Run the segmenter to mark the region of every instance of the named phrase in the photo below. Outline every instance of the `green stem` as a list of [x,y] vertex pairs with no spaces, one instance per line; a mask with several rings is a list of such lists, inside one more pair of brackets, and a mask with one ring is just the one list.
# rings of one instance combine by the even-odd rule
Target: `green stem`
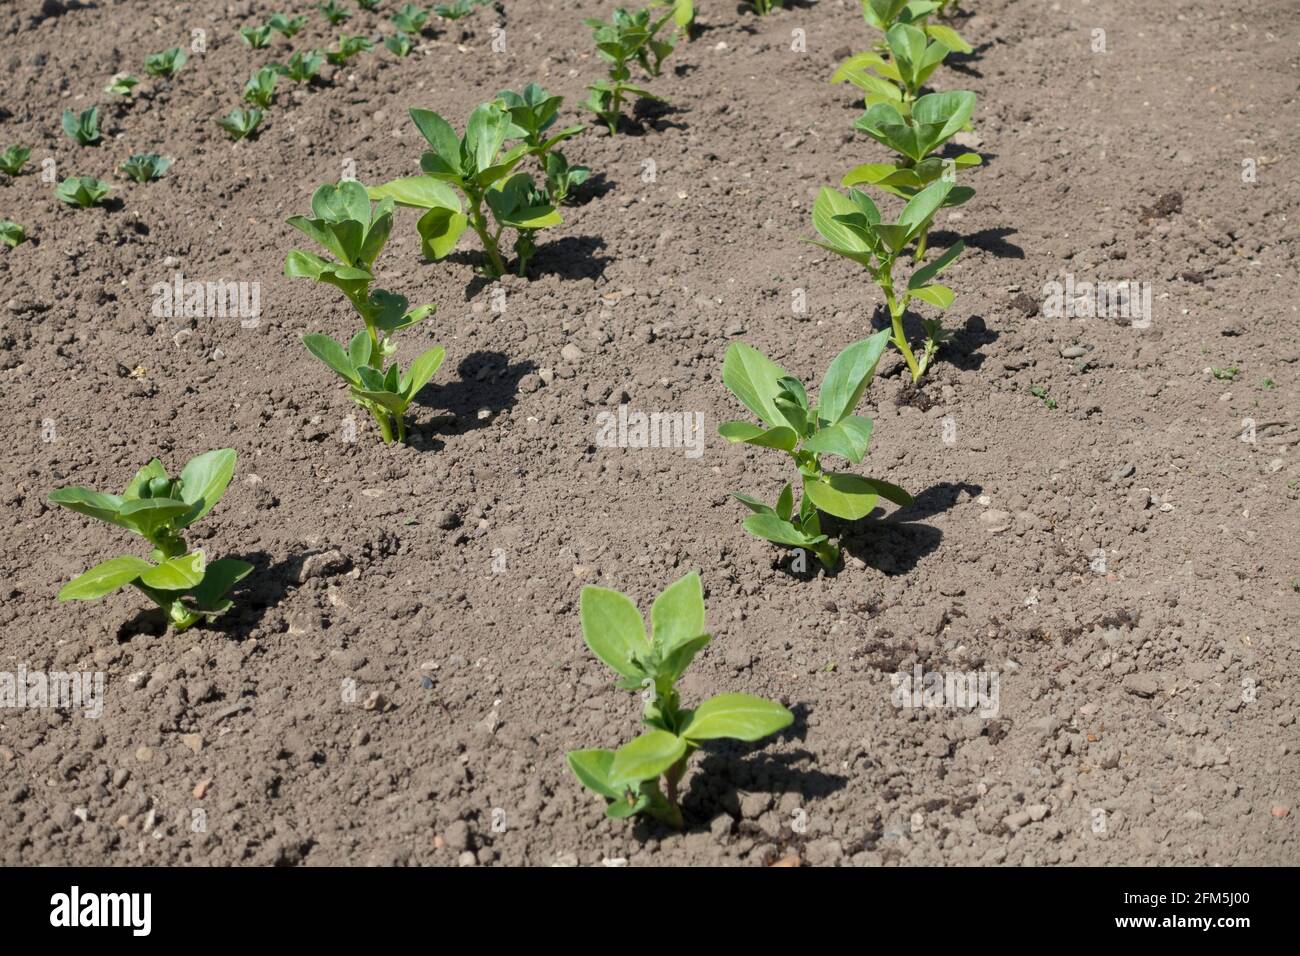
[[391,423],[387,414],[377,409],[371,409],[372,415],[376,421],[381,432],[381,436],[384,443],[387,444],[394,442],[394,436]]
[[488,258],[487,270],[489,275],[493,277],[501,277],[505,271],[505,267],[498,250],[496,241],[489,235],[486,219],[482,211],[482,193],[475,192],[471,197],[472,203],[470,214],[470,224],[479,237]]
[[919,379],[923,371],[907,341],[903,326],[903,317],[905,313],[905,305],[895,298],[892,281],[892,259],[882,271],[878,281],[885,296],[890,313],[893,336],[892,341],[903,356],[912,375],[914,384]]

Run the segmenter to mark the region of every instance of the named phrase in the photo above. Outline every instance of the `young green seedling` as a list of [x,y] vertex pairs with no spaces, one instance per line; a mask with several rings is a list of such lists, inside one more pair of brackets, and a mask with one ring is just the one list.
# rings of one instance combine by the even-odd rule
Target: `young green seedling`
[[299,84],[309,82],[318,75],[325,59],[323,51],[313,50],[308,52],[298,51],[293,54],[286,65],[275,63],[269,65],[272,69]]
[[749,2],[757,14],[761,16],[771,13],[773,9],[784,7],[784,0],[749,0]]
[[357,0],[359,7],[363,10],[370,12],[376,11],[380,4],[380,0]]
[[251,107],[247,109],[236,108],[224,117],[220,117],[216,122],[236,141],[244,139],[254,133],[263,119],[263,111],[255,107]]
[[802,494],[799,511],[795,514],[793,485],[785,484],[774,507],[740,493],[732,494],[753,512],[744,523],[745,529],[756,536],[778,544],[810,550],[828,570],[838,564],[839,550],[821,529],[821,512],[852,522],[870,514],[879,496],[903,506],[912,502],[910,494],[887,481],[827,470],[820,459],[825,453],[842,457],[857,465],[867,453],[873,422],[854,413],[874,374],[880,357],[888,344],[889,332],[882,331],[847,347],[833,359],[826,372],[816,404],[811,406],[803,384],[757,350],[739,341],[731,345],[724,360],[723,381],[744,406],[763,422],[763,426],[741,421],[727,422],[718,428],[725,440],[779,449],[790,455],[800,475]]
[[18,144],[14,144],[9,146],[0,153],[0,170],[12,177],[18,176],[26,165],[31,153],[31,148]]
[[276,13],[270,18],[267,25],[287,39],[293,38],[306,26],[308,18],[304,15],[297,15],[291,16]]
[[[944,159],[934,154],[958,132],[967,127],[976,102],[976,95],[968,90],[926,94],[913,103],[910,117],[906,117],[892,104],[878,103],[858,119],[855,126],[877,141],[900,153],[900,159],[892,163],[865,164],[854,168],[841,181],[845,187],[867,183],[908,200],[940,178],[954,179],[957,169],[979,166],[983,159],[974,152],[964,152],[951,159]],[[975,194],[971,187],[954,185],[945,199],[942,208],[960,206]],[[918,261],[924,258],[931,221],[921,231],[914,258]]]
[[5,219],[0,221],[0,241],[11,247],[15,247],[26,240],[26,232],[24,227],[14,221]]
[[331,26],[337,26],[345,20],[350,18],[351,14],[332,0],[328,0],[328,2],[317,4],[319,10]]
[[823,188],[815,201],[812,220],[822,240],[811,240],[814,244],[859,263],[867,270],[884,295],[890,313],[894,344],[906,361],[914,383],[925,373],[946,336],[938,320],[922,319],[925,334],[924,351],[919,360],[907,342],[902,321],[908,305],[914,298],[944,311],[952,302],[955,294],[949,287],[933,282],[934,278],[960,255],[965,245],[959,240],[934,261],[914,270],[901,294],[896,292],[893,273],[896,262],[910,242],[921,238],[936,212],[944,203],[953,187],[953,182],[941,179],[924,188],[908,201],[895,223],[883,223],[879,209],[865,193],[855,189],[847,197],[832,188]]
[[586,180],[591,171],[585,167],[570,165],[560,152],[554,150],[555,146],[585,130],[585,124],[576,124],[555,132],[551,131],[564,97],[550,95],[537,83],[529,83],[520,94],[507,90],[499,93],[497,98],[509,112],[514,126],[506,141],[521,139],[528,147],[529,153],[536,157],[546,177],[549,202],[556,207],[565,201],[571,188]]
[[399,31],[406,34],[417,34],[423,29],[428,17],[428,12],[410,3],[406,3],[389,18]]
[[[390,198],[399,205],[428,210],[416,224],[425,257],[437,261],[448,255],[467,228],[474,230],[484,248],[483,273],[491,277],[501,277],[507,268],[499,246],[505,228],[516,229],[517,274],[524,276],[535,245],[536,231],[560,224],[561,216],[534,185],[529,173],[512,173],[529,151],[528,143],[519,143],[502,152],[502,147],[515,128],[511,116],[499,100],[477,106],[470,114],[463,139],[440,115],[428,110],[410,109],[410,116],[432,149],[421,154],[421,167],[425,175],[396,180],[370,190],[372,199]],[[464,195],[467,208],[463,209],[460,196]]]
[[133,90],[140,82],[138,78],[130,74],[120,73],[112,77],[108,85],[104,88],[104,92],[127,97],[131,96]]
[[951,28],[941,24],[934,24],[927,22],[931,14],[941,13],[942,0],[860,0],[864,18],[867,24],[882,33],[886,33],[895,25],[901,23],[920,28],[931,38],[937,40],[954,52],[971,53],[974,49]]
[[273,104],[279,74],[272,66],[264,66],[255,71],[251,76],[244,89],[243,98],[248,102],[263,109],[269,108]]
[[172,161],[157,154],[134,154],[120,166],[122,171],[137,183],[143,183],[160,178],[170,166]]
[[857,54],[842,63],[832,76],[832,84],[848,80],[864,91],[867,108],[880,103],[889,103],[906,116],[925,83],[951,51],[941,42],[928,40],[924,31],[905,23],[896,23],[886,34],[886,46],[890,54],[888,58],[874,52]]
[[631,96],[663,102],[662,98],[628,82],[631,77],[630,62],[637,62],[647,74],[653,77],[660,74],[662,60],[671,53],[675,45],[675,35],[662,39],[657,36],[659,30],[675,16],[672,10],[655,20],[650,8],[631,13],[621,8],[615,11],[609,24],[596,18],[583,21],[591,28],[599,56],[609,64],[609,77],[587,86],[590,92],[586,105],[605,122],[612,135],[616,134],[622,115],[622,106],[625,96]]
[[455,21],[470,15],[477,7],[485,4],[489,0],[453,0],[449,3],[436,4],[433,9],[434,13],[443,20]]
[[652,603],[650,637],[635,603],[617,590],[588,586],[582,590],[579,615],[584,639],[591,652],[619,676],[617,688],[640,692],[644,705],[643,721],[650,730],[614,751],[602,749],[571,750],[566,756],[570,768],[584,786],[610,801],[604,814],[611,819],[624,819],[643,812],[678,830],[684,826],[678,790],[691,756],[705,740],[728,739],[754,742],[778,732],[793,723],[793,714],[779,703],[747,694],[727,693],[710,698],[694,708],[682,707],[676,684],[697,654],[712,640],[706,629],[702,587],[698,573],[690,573],[669,586]]
[[373,42],[365,36],[349,36],[345,34],[340,34],[336,47],[326,52],[326,58],[332,64],[338,66],[346,65],[351,59],[363,52],[373,50]]
[[271,40],[272,28],[269,23],[261,26],[240,28],[239,33],[242,40],[250,47],[254,49],[261,49],[267,47]]
[[56,197],[66,203],[83,208],[88,208],[106,197],[112,189],[109,185],[93,177],[83,176],[65,178],[56,188]]
[[695,19],[695,5],[694,0],[651,0],[650,7],[655,9],[662,8],[667,8],[671,9],[675,26],[681,29],[686,36],[690,38]]
[[313,218],[297,216],[287,221],[337,257],[330,259],[293,249],[286,259],[285,274],[335,286],[347,297],[365,325],[345,347],[325,334],[309,334],[302,339],[309,350],[349,383],[350,397],[374,416],[385,443],[405,440],[405,411],[441,365],[446,351],[439,346],[422,353],[403,374],[397,364],[385,365],[398,346],[391,335],[422,320],[435,309],[431,304],[410,309],[406,297],[372,288],[374,262],[390,236],[393,220],[393,199],[383,199],[372,207],[364,186],[352,180],[321,186],[312,195]]
[[183,531],[210,511],[223,494],[233,475],[237,455],[231,448],[206,452],[190,460],[176,479],[170,479],[157,458],[138,471],[122,495],[104,494],[80,487],[59,488],[49,495],[50,502],[141,535],[153,546],[149,561],[132,556],[115,557],[82,574],[59,590],[58,600],[95,600],[131,584],[164,609],[169,622],[178,632],[226,612],[233,604],[225,595],[254,568],[252,564],[231,558],[207,562],[202,549],[190,552],[183,536]]
[[166,78],[171,78],[180,72],[187,60],[187,55],[179,46],[167,50],[152,54],[146,57],[144,68],[148,75]]
[[409,55],[413,48],[414,44],[409,35],[400,32],[386,37],[383,42],[384,47],[397,57],[405,57]]
[[77,143],[84,146],[98,143],[102,137],[99,128],[99,112],[97,107],[93,107],[78,113],[66,108],[61,116],[61,125],[64,132]]

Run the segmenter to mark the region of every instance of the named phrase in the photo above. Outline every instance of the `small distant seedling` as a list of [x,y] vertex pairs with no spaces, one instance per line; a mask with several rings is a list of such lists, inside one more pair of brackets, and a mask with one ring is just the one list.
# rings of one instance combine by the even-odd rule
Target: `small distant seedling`
[[1042,400],[1044,404],[1048,409],[1055,410],[1058,406],[1056,400],[1050,397],[1045,387],[1041,386],[1031,386],[1028,391],[1034,396]]
[[242,140],[253,134],[259,126],[264,116],[263,111],[255,107],[251,107],[247,109],[235,108],[225,116],[218,118],[217,123],[236,141]]
[[1211,372],[1214,378],[1218,380],[1222,380],[1231,381],[1235,380],[1240,370],[1236,366],[1225,368],[1212,368]]
[[288,61],[287,65],[271,64],[271,68],[298,84],[309,82],[318,75],[324,62],[324,53],[318,50],[305,52],[299,51],[294,53]]
[[589,95],[586,105],[605,122],[612,136],[617,133],[624,98],[630,96],[662,102],[662,98],[628,82],[631,77],[630,63],[637,62],[647,74],[653,77],[660,75],[662,62],[675,48],[675,35],[662,39],[656,35],[675,14],[672,10],[655,20],[649,7],[632,14],[622,8],[615,10],[610,23],[595,19],[588,19],[584,22],[593,29],[593,37],[599,56],[609,64],[608,78],[589,85]]
[[261,49],[266,47],[270,44],[273,27],[269,23],[261,26],[240,28],[239,34],[243,41],[253,49]]
[[271,66],[264,66],[254,72],[245,86],[243,96],[246,101],[264,110],[271,106],[275,96],[275,91],[279,75],[277,71]]
[[104,92],[116,95],[125,96],[129,97],[132,93],[135,86],[139,84],[139,79],[131,74],[120,73],[113,76],[108,85],[104,88]]
[[12,144],[0,153],[0,170],[10,176],[18,176],[26,165],[31,153],[31,148],[18,144]]
[[784,7],[784,0],[747,0],[751,5],[757,14],[761,16],[771,13],[773,9]]
[[172,161],[157,154],[134,154],[120,166],[121,170],[137,183],[143,183],[160,178],[170,166]]
[[390,17],[391,21],[400,32],[407,34],[417,34],[423,29],[428,17],[428,11],[407,2]]
[[182,535],[185,529],[208,513],[220,499],[233,475],[237,454],[231,449],[219,449],[198,456],[188,461],[179,478],[170,479],[158,458],[139,470],[121,496],[100,493],[81,487],[59,488],[49,495],[50,502],[141,535],[153,546],[149,561],[131,555],[113,558],[94,567],[62,587],[57,600],[95,600],[131,584],[164,610],[170,623],[178,632],[225,613],[233,604],[226,596],[230,589],[252,571],[252,564],[231,558],[207,562],[203,550],[190,551]]
[[78,113],[70,109],[65,109],[61,118],[61,125],[64,132],[72,139],[80,145],[91,145],[99,142],[101,138],[99,126],[99,112],[97,107],[93,107]]
[[332,26],[336,26],[352,16],[347,10],[335,3],[335,0],[328,0],[328,2],[318,4],[318,8],[327,21]]
[[478,7],[485,4],[488,0],[453,0],[453,2],[437,4],[433,9],[435,14],[444,20],[455,21],[463,18],[469,15]]
[[65,178],[56,188],[56,197],[64,202],[85,209],[99,202],[107,196],[112,189],[109,185],[93,177],[82,176]]
[[336,47],[326,52],[326,57],[331,64],[338,66],[346,65],[353,58],[363,52],[373,50],[373,42],[365,36],[351,36],[340,34]]
[[571,166],[562,154],[553,149],[560,143],[576,135],[586,128],[584,124],[576,124],[557,131],[552,131],[563,97],[550,95],[537,83],[529,83],[520,94],[507,90],[499,93],[497,98],[509,112],[515,128],[508,139],[521,139],[528,147],[530,154],[536,157],[546,177],[547,194],[552,205],[558,206],[566,200],[571,189],[588,179],[590,169],[580,166]]
[[964,249],[964,243],[959,239],[937,259],[916,269],[901,294],[896,293],[893,275],[895,264],[911,241],[920,241],[927,231],[935,213],[945,202],[954,186],[951,181],[940,179],[918,192],[904,207],[895,223],[884,223],[876,204],[864,193],[854,188],[847,197],[832,188],[823,188],[816,199],[813,210],[813,225],[823,239],[810,241],[819,246],[858,263],[866,269],[885,297],[890,316],[894,343],[906,361],[914,383],[922,377],[947,336],[938,319],[922,319],[925,336],[923,353],[918,360],[907,340],[902,320],[910,302],[915,299],[945,311],[956,297],[949,287],[933,282],[936,276],[956,259]]
[[831,362],[824,377],[817,405],[810,405],[804,385],[757,350],[739,341],[730,345],[723,366],[723,383],[766,427],[739,420],[722,424],[718,431],[726,440],[779,449],[790,455],[800,473],[802,499],[796,515],[792,484],[785,484],[774,508],[741,493],[732,494],[753,512],[743,525],[753,535],[778,544],[810,550],[828,570],[839,562],[839,549],[821,529],[821,512],[852,522],[870,514],[879,496],[902,506],[912,503],[912,497],[900,487],[885,481],[825,469],[820,459],[825,453],[840,456],[856,464],[866,455],[873,427],[869,419],[853,414],[874,375],[880,356],[888,345],[889,331],[882,331],[847,347]]
[[420,390],[430,381],[444,359],[445,349],[436,346],[420,355],[404,374],[397,363],[385,367],[386,360],[398,349],[392,334],[416,324],[434,311],[432,304],[410,309],[407,297],[371,288],[374,278],[374,263],[388,239],[393,223],[393,199],[383,199],[373,207],[364,186],[352,180],[321,186],[312,194],[312,218],[297,216],[287,222],[335,255],[336,261],[293,249],[286,258],[285,274],[335,286],[342,291],[365,324],[345,347],[327,335],[309,334],[302,339],[309,350],[349,383],[350,397],[374,416],[384,442],[405,441],[405,412]]
[[410,54],[414,46],[413,42],[407,33],[399,33],[388,36],[384,39],[383,44],[386,49],[397,57],[405,57]]
[[370,12],[377,10],[380,4],[380,0],[357,0],[359,7],[363,10]]
[[778,732],[793,723],[793,714],[781,704],[744,693],[719,694],[694,708],[683,708],[675,685],[695,657],[712,639],[707,633],[701,582],[697,573],[687,574],[656,597],[651,610],[651,636],[647,638],[645,623],[634,602],[618,591],[589,585],[582,590],[580,616],[584,640],[593,654],[619,675],[618,688],[640,692],[644,703],[643,721],[650,729],[617,750],[589,749],[568,752],[566,761],[581,784],[610,801],[604,814],[611,819],[625,819],[643,812],[677,830],[685,826],[677,792],[692,753],[706,740],[727,739],[755,742]]
[[306,26],[308,18],[304,15],[297,15],[291,16],[276,13],[270,18],[267,25],[287,39],[293,38]]
[[[473,229],[484,249],[483,273],[491,277],[501,277],[507,268],[500,248],[501,235],[507,227],[516,229],[517,274],[525,276],[538,230],[560,224],[562,217],[526,172],[512,172],[530,151],[526,141],[501,152],[506,139],[525,133],[517,128],[500,100],[476,106],[467,121],[465,137],[460,137],[446,120],[430,110],[410,109],[411,118],[432,148],[420,157],[425,175],[396,180],[370,190],[372,199],[388,198],[400,205],[428,210],[417,223],[424,255],[434,261],[447,257],[467,228]],[[459,194],[465,196],[467,210],[463,210]]]
[[26,240],[26,232],[24,227],[14,221],[5,219],[0,221],[0,241],[11,247],[15,247]]
[[187,60],[187,55],[179,46],[164,51],[152,54],[146,57],[144,68],[148,75],[166,78],[171,78],[177,75],[183,67]]

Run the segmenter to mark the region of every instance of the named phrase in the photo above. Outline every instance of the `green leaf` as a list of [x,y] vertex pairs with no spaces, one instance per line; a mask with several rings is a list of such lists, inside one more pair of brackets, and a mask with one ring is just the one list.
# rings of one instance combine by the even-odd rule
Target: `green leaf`
[[125,523],[119,519],[118,514],[124,499],[115,495],[105,494],[81,487],[66,487],[52,491],[48,497],[49,501],[85,515],[116,525],[126,527]]
[[202,580],[190,592],[189,596],[199,611],[214,611],[222,607],[224,597],[233,587],[253,570],[254,566],[250,563],[235,559],[221,558],[207,565]]
[[619,801],[623,796],[623,790],[614,785],[610,777],[610,771],[615,755],[613,751],[602,749],[588,749],[568,752],[566,758],[570,768],[574,774],[584,786],[602,796]]
[[634,603],[619,591],[588,585],[582,589],[580,605],[580,620],[585,641],[594,654],[615,672],[625,677],[641,677],[644,671],[635,659],[646,655],[650,649],[643,621]]
[[732,492],[732,496],[745,505],[752,511],[758,514],[773,514],[775,513],[773,508],[754,498],[738,492]]
[[140,575],[140,583],[151,588],[164,591],[185,591],[200,583],[203,579],[206,565],[203,552],[201,550],[176,557],[150,568]]
[[661,660],[658,671],[660,677],[665,678],[671,684],[676,682],[692,661],[698,652],[711,641],[711,635],[703,634],[697,637],[685,641],[676,646],[670,653]]
[[651,613],[653,644],[660,654],[665,654],[684,642],[702,636],[705,630],[705,612],[701,580],[697,572],[691,572],[667,587],[653,602]]
[[814,542],[789,521],[780,519],[775,513],[758,513],[748,516],[742,525],[748,532],[760,538],[779,544],[792,547],[810,547]]
[[412,401],[417,393],[429,382],[444,360],[445,356],[445,349],[439,346],[426,351],[413,362],[408,371],[402,378],[399,389],[408,402]]
[[789,521],[793,510],[793,493],[792,484],[787,482],[780,493],[775,510],[777,517],[784,521]]
[[929,284],[933,278],[941,272],[959,256],[964,249],[964,241],[959,239],[951,246],[937,259],[916,270],[909,279],[908,288],[912,290]]
[[874,250],[873,245],[858,232],[836,217],[863,213],[862,209],[849,198],[829,187],[823,187],[815,200],[812,217],[814,228],[825,240],[824,247],[866,266],[870,266]]
[[819,510],[846,520],[857,520],[870,514],[875,505],[877,497],[874,487],[860,476],[844,473],[832,473],[821,479],[809,476],[804,477],[804,492],[813,502]]
[[871,380],[879,360],[889,343],[890,331],[884,330],[852,344],[835,356],[828,368],[819,395],[819,419],[833,424],[838,422],[855,409]]
[[614,753],[609,772],[609,779],[618,784],[628,784],[655,779],[685,755],[687,748],[687,740],[665,730],[652,730],[638,737],[621,747]]
[[954,302],[955,295],[949,287],[937,283],[909,289],[910,296],[921,300],[942,309],[946,309]]
[[784,425],[766,429],[748,422],[735,421],[722,424],[718,430],[719,434],[731,443],[741,442],[793,452],[798,443],[798,435],[794,430]]
[[179,526],[184,527],[205,516],[222,496],[233,475],[236,463],[236,452],[228,448],[210,451],[195,457],[188,462],[181,473],[182,486],[181,497],[187,503],[194,506],[196,510],[182,521]]
[[741,342],[735,342],[729,348],[724,359],[723,372],[723,381],[744,406],[771,427],[785,426],[789,423],[776,407],[774,399],[780,392],[778,381],[789,374],[757,350]]
[[850,415],[831,425],[825,426],[807,440],[804,446],[806,450],[822,454],[835,454],[857,463],[865,456],[872,433],[872,421],[860,416]]
[[417,231],[422,241],[422,253],[428,260],[437,261],[447,256],[454,248],[468,226],[468,216],[464,213],[444,208],[432,208],[417,221]]
[[316,333],[304,335],[302,340],[305,346],[316,356],[338,374],[354,385],[359,384],[358,372],[347,353],[340,344],[327,335]]
[[181,518],[192,510],[192,504],[186,501],[162,498],[154,499],[137,499],[124,502],[119,512],[119,517],[125,526],[148,538],[153,538],[160,528],[173,522],[179,527],[184,527]]
[[393,180],[380,186],[369,187],[368,192],[371,199],[380,200],[387,198],[402,206],[427,209],[440,208],[460,212],[462,208],[461,201],[455,190],[445,182],[428,175],[421,175]]
[[746,694],[733,693],[716,696],[697,707],[689,724],[681,735],[691,741],[728,738],[754,742],[789,726],[793,721],[793,713],[778,703]]
[[364,328],[358,331],[349,342],[347,349],[347,353],[349,360],[354,367],[369,364],[374,344],[369,331]]
[[870,478],[860,479],[877,494],[887,500],[904,507],[913,504],[915,498],[899,486],[883,480]]
[[963,53],[972,53],[973,49],[956,31],[949,27],[941,24],[927,23],[924,29],[929,36],[954,52]]
[[954,184],[950,181],[941,179],[928,186],[909,201],[899,215],[898,225],[907,227],[909,240],[919,231],[921,227],[930,220],[946,199]]
[[57,595],[57,600],[94,600],[112,592],[125,585],[133,582],[153,567],[148,562],[133,556],[122,556],[103,562],[64,585]]

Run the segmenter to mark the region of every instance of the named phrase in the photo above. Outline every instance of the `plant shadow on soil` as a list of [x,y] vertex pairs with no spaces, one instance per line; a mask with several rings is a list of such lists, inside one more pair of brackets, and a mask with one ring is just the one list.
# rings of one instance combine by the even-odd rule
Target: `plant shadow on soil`
[[[491,426],[501,412],[513,407],[518,398],[520,380],[537,369],[536,363],[529,359],[512,364],[503,352],[478,350],[461,359],[457,367],[457,378],[445,384],[432,384],[416,396],[414,404],[433,409],[441,409],[455,417],[453,422],[447,424],[448,415],[436,416],[430,424],[410,429],[411,446],[421,451],[439,451],[445,444],[429,433],[450,424],[450,430],[460,433]],[[485,409],[491,414],[480,419],[479,412]]]
[[[805,769],[799,765],[814,763],[816,757],[810,750],[802,749],[777,753],[767,749],[773,740],[800,741],[806,739],[808,707],[802,703],[791,707],[795,722],[775,737],[750,743],[728,740],[705,741],[699,752],[704,758],[695,766],[689,789],[680,797],[686,823],[685,832],[708,832],[712,820],[724,811],[737,819],[741,816],[740,801],[742,792],[762,792],[777,795],[797,792],[806,802],[827,797],[845,786],[848,778],[814,769]],[[634,833],[638,839],[645,840],[673,831],[648,816],[637,821]]]

